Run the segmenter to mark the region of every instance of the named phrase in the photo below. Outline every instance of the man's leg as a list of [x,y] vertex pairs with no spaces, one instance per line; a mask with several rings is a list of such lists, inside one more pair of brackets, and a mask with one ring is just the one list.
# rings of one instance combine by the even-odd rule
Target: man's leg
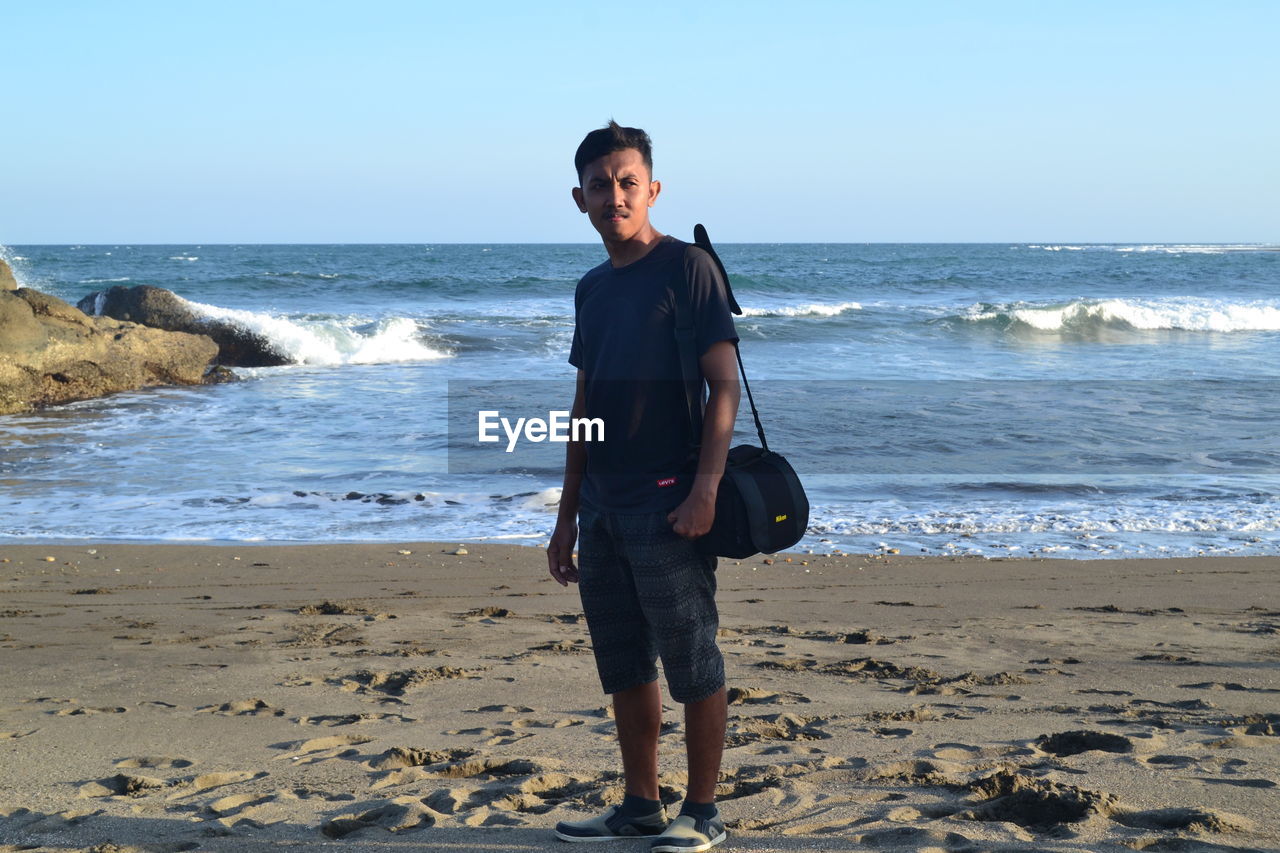
[[704,804],[713,802],[720,769],[727,724],[727,695],[725,687],[721,688],[705,699],[685,705],[686,746],[688,762],[688,786],[686,798],[689,802]]
[[659,800],[658,773],[658,745],[661,723],[661,693],[657,680],[613,694],[614,713],[625,778],[625,793],[648,800]]
[[657,836],[667,825],[665,813],[658,799],[657,748],[661,724],[661,702],[654,642],[636,596],[630,567],[606,518],[584,509],[579,517],[579,587],[602,687],[613,699],[614,714],[626,780],[626,796],[622,804],[588,820],[558,822],[555,833],[562,841],[595,842],[619,838]]

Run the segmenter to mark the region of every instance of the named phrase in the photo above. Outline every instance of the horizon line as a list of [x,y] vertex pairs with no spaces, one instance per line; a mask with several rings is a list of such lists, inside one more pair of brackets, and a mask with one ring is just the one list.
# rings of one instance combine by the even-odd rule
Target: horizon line
[[[1087,240],[1041,239],[1037,240],[944,240],[800,241],[786,240],[717,241],[715,245],[847,245],[870,246],[901,245],[955,245],[978,246],[1005,245],[1028,246],[1113,246],[1136,245],[1167,246],[1215,246],[1280,247],[1280,241],[1150,240]],[[116,242],[22,242],[0,243],[0,247],[65,247],[90,246],[94,247],[193,246],[456,246],[602,246],[600,242],[588,241],[330,241],[191,241],[173,242],[120,241]]]

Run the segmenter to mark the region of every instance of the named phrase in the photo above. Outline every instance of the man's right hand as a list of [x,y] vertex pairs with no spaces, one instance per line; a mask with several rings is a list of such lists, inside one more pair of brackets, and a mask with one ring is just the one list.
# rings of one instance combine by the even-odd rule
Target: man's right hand
[[569,582],[577,583],[579,579],[578,570],[573,560],[573,550],[577,540],[578,531],[576,521],[562,519],[558,521],[547,548],[548,567],[551,576],[562,586],[567,586]]

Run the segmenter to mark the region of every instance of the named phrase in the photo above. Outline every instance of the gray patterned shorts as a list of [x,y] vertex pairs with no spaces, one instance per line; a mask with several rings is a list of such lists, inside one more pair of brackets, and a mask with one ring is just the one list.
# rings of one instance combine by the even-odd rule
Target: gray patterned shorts
[[697,554],[691,542],[676,535],[666,519],[666,512],[637,515],[599,513],[584,507],[579,512],[579,589],[593,646],[599,676],[605,693],[616,693],[657,679],[656,661],[660,656],[672,699],[682,703],[698,702],[724,686],[723,658],[716,644],[718,616],[715,600],[715,558]]

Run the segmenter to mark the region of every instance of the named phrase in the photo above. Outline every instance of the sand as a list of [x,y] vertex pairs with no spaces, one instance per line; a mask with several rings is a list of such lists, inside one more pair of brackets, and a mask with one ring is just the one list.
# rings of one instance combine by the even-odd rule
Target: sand
[[[611,719],[595,675],[576,595],[548,579],[540,550],[516,547],[415,543],[402,545],[260,546],[0,545],[0,851],[256,851],[330,848],[351,851],[519,851],[569,848],[549,834],[557,819],[585,817],[622,796]],[[732,835],[721,850],[1082,851],[1280,851],[1280,558],[1079,561],[795,556],[721,562],[722,643],[733,699],[720,802]],[[664,799],[678,802],[684,782],[679,707],[670,706],[662,738]],[[619,842],[610,851],[646,850],[642,842]]]

